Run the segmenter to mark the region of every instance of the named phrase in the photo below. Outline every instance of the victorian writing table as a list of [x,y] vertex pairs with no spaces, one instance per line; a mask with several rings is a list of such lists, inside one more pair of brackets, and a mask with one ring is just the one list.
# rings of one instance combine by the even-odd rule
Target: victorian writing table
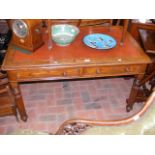
[[[7,71],[9,80],[13,90],[16,98],[16,102],[20,115],[21,119],[25,121],[27,120],[27,116],[20,90],[19,85],[20,82],[25,82],[46,80],[67,79],[100,77],[119,76],[131,75],[135,75],[135,79],[131,90],[130,95],[127,101],[127,111],[131,110],[135,101],[136,96],[138,92],[137,86],[138,82],[142,79],[147,65],[150,61],[149,57],[145,55],[143,51],[129,33],[127,33],[123,46],[120,45],[120,42],[122,34],[122,27],[114,26],[110,28],[104,27],[86,27],[80,28],[80,33],[72,44],[68,46],[64,47],[59,47],[53,43],[53,48],[50,50],[48,50],[48,44],[45,36],[45,44],[40,48],[33,53],[29,54],[23,53],[21,50],[11,46],[8,49],[7,54],[4,60],[2,68]],[[107,50],[99,50],[88,47],[82,41],[84,36],[91,33],[104,33],[116,38],[117,44],[115,48]]]

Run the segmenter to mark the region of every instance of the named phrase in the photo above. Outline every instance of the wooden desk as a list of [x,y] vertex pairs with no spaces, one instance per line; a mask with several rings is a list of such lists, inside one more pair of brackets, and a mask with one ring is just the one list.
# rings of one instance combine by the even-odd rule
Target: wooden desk
[[[118,27],[114,26],[109,32],[109,28],[101,27],[86,27],[80,28],[80,33],[73,43],[71,45],[64,47],[60,47],[54,44],[52,50],[48,50],[47,43],[32,54],[26,54],[12,47],[9,47],[7,54],[4,60],[2,68],[7,71],[9,80],[12,87],[14,91],[16,97],[16,101],[19,111],[22,120],[26,121],[27,117],[26,112],[21,94],[19,87],[19,82],[24,82],[45,80],[66,79],[84,78],[101,77],[127,75],[135,75],[135,79],[130,95],[128,99],[127,110],[130,111],[135,101],[135,97],[137,93],[137,84],[142,78],[145,71],[146,66],[150,61],[149,56],[145,55],[143,51],[128,32],[123,46],[120,46],[120,42],[122,34],[122,27]],[[98,50],[87,47],[82,41],[84,36],[91,33],[105,33],[110,35],[114,37],[117,41],[117,45],[115,48],[107,50]]]

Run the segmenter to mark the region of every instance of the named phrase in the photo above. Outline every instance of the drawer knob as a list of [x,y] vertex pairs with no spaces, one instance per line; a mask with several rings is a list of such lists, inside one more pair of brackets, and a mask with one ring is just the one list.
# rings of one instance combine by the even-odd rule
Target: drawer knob
[[127,72],[131,71],[130,70],[129,67],[126,67],[125,70]]
[[96,74],[100,74],[101,73],[100,69],[96,69]]
[[63,72],[63,76],[67,76],[67,73],[65,72]]

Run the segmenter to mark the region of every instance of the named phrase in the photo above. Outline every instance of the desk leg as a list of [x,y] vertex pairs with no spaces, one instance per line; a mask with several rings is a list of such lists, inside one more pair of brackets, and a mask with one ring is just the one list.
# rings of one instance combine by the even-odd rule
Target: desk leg
[[13,91],[15,98],[15,99],[17,106],[20,116],[21,120],[26,121],[27,121],[27,116],[23,101],[20,90],[18,82],[10,82],[10,85]]
[[133,85],[131,89],[130,95],[128,99],[126,99],[127,104],[126,109],[127,112],[130,112],[133,108],[133,106],[136,101],[137,96],[140,89],[139,83],[142,79],[144,75],[143,74],[141,75],[137,75],[135,78],[135,79],[133,83]]

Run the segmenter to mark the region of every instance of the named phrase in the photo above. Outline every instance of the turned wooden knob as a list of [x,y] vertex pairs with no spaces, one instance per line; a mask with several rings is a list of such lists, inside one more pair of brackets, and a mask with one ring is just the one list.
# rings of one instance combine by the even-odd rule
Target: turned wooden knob
[[129,72],[130,70],[129,66],[128,68],[127,66],[125,69],[126,72]]
[[63,76],[67,76],[67,74],[64,70],[63,75]]
[[96,74],[100,74],[101,73],[100,69],[96,69]]

